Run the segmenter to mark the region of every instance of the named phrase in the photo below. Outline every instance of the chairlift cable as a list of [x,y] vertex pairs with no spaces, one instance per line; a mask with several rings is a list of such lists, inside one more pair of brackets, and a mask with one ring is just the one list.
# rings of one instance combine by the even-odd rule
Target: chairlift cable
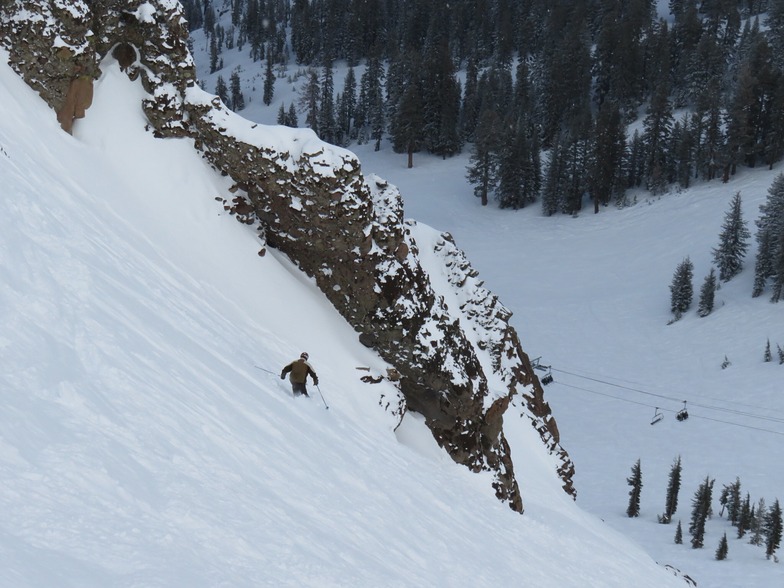
[[[559,381],[558,384],[562,386],[621,401],[629,403],[656,409],[663,411],[675,413],[679,412],[679,410],[670,409],[613,395],[569,384]],[[777,431],[760,427],[727,421],[699,415],[692,414],[690,418],[696,418],[739,427],[784,436],[784,432]]]
[[[681,403],[684,399],[656,393],[611,382],[599,379],[556,368],[550,368],[554,371],[570,375],[576,377],[618,388],[675,402]],[[690,405],[695,407],[729,413],[731,414],[773,422],[784,423],[784,418],[766,415],[761,415],[754,413],[728,408],[698,403],[693,401],[689,401]],[[748,406],[741,403],[735,403],[741,406]],[[762,409],[764,407],[755,407]]]

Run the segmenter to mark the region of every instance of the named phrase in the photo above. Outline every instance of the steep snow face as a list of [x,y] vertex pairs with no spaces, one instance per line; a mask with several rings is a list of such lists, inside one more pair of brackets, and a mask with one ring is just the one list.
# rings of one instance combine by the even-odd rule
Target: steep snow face
[[[512,450],[528,456],[521,469],[529,487],[526,516],[520,517],[488,495],[486,474],[472,475],[435,449],[429,433],[415,415],[408,414],[394,434],[398,419],[379,406],[379,399],[397,392],[387,381],[372,386],[359,380],[358,365],[380,374],[388,366],[364,346],[311,281],[275,252],[259,258],[256,231],[233,220],[214,199],[227,193],[229,183],[195,154],[189,139],[157,140],[145,129],[141,87],[112,68],[101,77],[89,116],[75,124],[73,138],[61,131],[50,109],[4,64],[8,56],[0,52],[0,88],[6,114],[0,126],[0,322],[0,392],[4,401],[0,424],[0,584],[18,587],[80,586],[513,586],[523,582],[546,587],[591,586],[659,588],[682,585],[633,545],[582,511],[561,491],[548,454],[535,431],[520,418],[506,424]],[[318,396],[294,399],[277,375],[280,367],[307,349],[329,411]]]

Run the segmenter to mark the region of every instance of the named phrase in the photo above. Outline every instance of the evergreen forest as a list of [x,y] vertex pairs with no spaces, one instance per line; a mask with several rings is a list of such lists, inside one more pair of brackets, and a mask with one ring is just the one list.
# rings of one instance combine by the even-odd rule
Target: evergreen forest
[[[326,141],[340,145],[372,142],[377,150],[387,138],[395,152],[406,153],[410,167],[417,152],[447,157],[469,149],[470,158],[466,176],[483,205],[493,201],[503,208],[518,209],[538,202],[544,214],[575,214],[588,206],[598,213],[602,206],[627,204],[629,191],[642,189],[656,195],[700,181],[730,181],[740,167],[772,166],[784,156],[784,0],[670,0],[665,16],[652,0],[211,0],[181,0],[191,29],[203,28],[210,40],[211,69],[219,70],[221,50],[235,48],[247,52],[265,74],[264,103],[273,101],[275,65],[295,61],[309,70],[297,111],[280,109],[279,123],[308,125]],[[243,101],[223,83],[215,90],[236,111]],[[337,62],[349,70],[341,87],[334,87],[333,70]]]

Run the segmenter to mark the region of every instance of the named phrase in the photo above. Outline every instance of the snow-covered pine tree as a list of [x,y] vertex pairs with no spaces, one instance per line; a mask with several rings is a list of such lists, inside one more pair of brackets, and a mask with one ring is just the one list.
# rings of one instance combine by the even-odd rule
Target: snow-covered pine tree
[[694,549],[704,547],[705,524],[712,513],[712,505],[711,507],[713,485],[715,480],[706,477],[697,490],[692,501],[692,512],[689,530],[691,537],[691,544]]
[[742,263],[749,246],[748,241],[751,235],[747,225],[742,216],[742,200],[740,192],[737,192],[731,201],[729,210],[725,214],[724,222],[719,237],[719,245],[712,250],[714,261],[719,271],[719,280],[726,282],[730,280],[742,270]]
[[740,519],[741,510],[743,506],[740,496],[740,478],[736,478],[732,484],[726,485],[722,488],[719,503],[722,507],[727,509],[727,520],[735,527]]
[[681,521],[679,520],[677,525],[675,534],[674,538],[674,542],[679,545],[683,543],[683,537]]
[[755,281],[752,296],[759,296],[770,278],[773,282],[773,291],[771,301],[778,302],[784,292],[784,174],[779,174],[773,181],[769,189],[766,202],[760,206],[761,216],[755,221],[758,228],[756,238],[758,245],[757,259],[755,267]]
[[722,537],[719,544],[715,554],[715,559],[720,561],[727,559],[728,549],[728,544],[726,532],[725,532]]
[[286,125],[286,114],[285,105],[282,101],[279,109],[276,121],[278,125]]
[[673,515],[677,510],[679,489],[680,491],[682,469],[681,458],[679,455],[672,466],[670,471],[666,497],[665,511],[663,515],[659,518],[659,522],[666,524],[670,523]]
[[757,297],[761,295],[766,285],[768,278],[772,273],[772,261],[773,239],[769,231],[764,231],[757,234],[758,248],[757,256],[755,264],[755,275],[752,292],[752,297]]
[[763,361],[766,362],[771,362],[772,360],[772,354],[771,350],[770,341],[771,340],[767,339],[765,348],[763,356]]
[[784,348],[777,344],[777,351],[779,359],[779,363],[780,365],[784,365]]
[[770,508],[765,518],[764,527],[766,551],[766,557],[770,559],[781,544],[782,536],[782,512],[778,498]]
[[640,506],[641,490],[643,486],[642,482],[641,463],[639,458],[632,468],[632,475],[627,480],[628,485],[632,487],[629,492],[630,497],[626,513],[629,518],[638,517],[640,512]]
[[712,312],[714,305],[715,294],[717,283],[715,272],[712,267],[708,276],[706,276],[700,291],[700,296],[698,306],[698,315],[701,317],[706,317]]
[[764,498],[760,498],[758,503],[756,509],[752,509],[752,513],[750,527],[751,537],[748,542],[753,545],[760,546],[763,544],[763,540],[765,529],[765,517],[767,513],[767,510]]
[[671,310],[675,316],[676,320],[680,319],[683,314],[688,310],[691,305],[693,297],[693,287],[692,283],[693,273],[693,264],[688,256],[676,267],[670,288],[671,294]]

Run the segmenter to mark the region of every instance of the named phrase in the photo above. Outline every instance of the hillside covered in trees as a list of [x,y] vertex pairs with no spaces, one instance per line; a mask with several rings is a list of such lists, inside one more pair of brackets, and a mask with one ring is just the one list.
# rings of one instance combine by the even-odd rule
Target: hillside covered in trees
[[[212,70],[218,70],[223,49],[247,50],[265,73],[263,100],[268,105],[274,96],[274,66],[293,60],[309,68],[298,109],[280,112],[279,123],[295,126],[300,118],[326,141],[341,145],[389,140],[396,151],[410,155],[423,151],[447,157],[469,148],[473,157],[466,175],[484,204],[496,199],[500,207],[517,209],[539,201],[545,214],[574,213],[589,205],[625,204],[628,190],[641,187],[655,194],[696,181],[729,181],[739,167],[771,166],[784,155],[784,0],[670,0],[668,5],[650,0],[347,0],[183,0],[190,29],[203,28],[210,40]],[[238,111],[245,105],[235,80],[232,93],[221,77],[216,92]],[[350,67],[343,86],[335,89],[332,70],[339,60]],[[362,66],[362,76],[355,75],[354,66]]]

